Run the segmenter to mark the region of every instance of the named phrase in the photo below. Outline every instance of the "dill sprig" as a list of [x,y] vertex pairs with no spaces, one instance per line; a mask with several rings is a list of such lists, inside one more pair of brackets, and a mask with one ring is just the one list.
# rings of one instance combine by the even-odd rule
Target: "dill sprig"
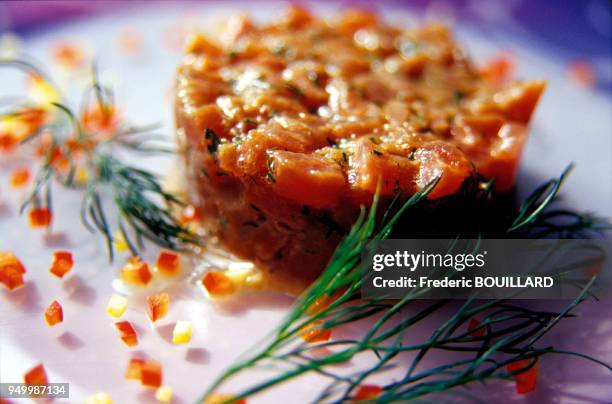
[[[421,398],[434,398],[435,394],[452,392],[455,387],[497,379],[507,379],[530,368],[544,355],[572,355],[595,362],[612,371],[610,365],[589,356],[548,346],[538,346],[537,342],[561,320],[573,316],[572,310],[585,300],[594,278],[580,292],[573,302],[560,312],[533,310],[505,299],[452,301],[415,301],[415,297],[424,290],[414,289],[401,300],[393,302],[383,299],[359,299],[363,266],[360,255],[370,239],[379,240],[388,237],[395,223],[419,204],[436,185],[438,178],[412,197],[393,215],[386,212],[380,229],[376,230],[376,212],[378,201],[376,197],[368,214],[363,211],[349,233],[340,244],[322,275],[297,301],[282,323],[266,338],[222,373],[210,386],[201,399],[205,400],[217,391],[232,391],[231,402],[250,397],[285,382],[307,374],[318,374],[330,381],[317,397],[316,402],[350,402],[359,386],[367,382],[369,377],[401,365],[396,359],[401,353],[410,352],[415,355],[410,362],[402,356],[403,375],[380,386],[382,390],[375,402],[388,403]],[[558,178],[553,179],[537,189],[519,209],[516,218],[509,226],[505,236],[550,234],[549,230],[569,236],[586,236],[591,232],[609,228],[608,224],[598,222],[575,212],[570,212],[575,221],[550,227],[556,217],[567,216],[569,211],[548,211],[572,166]],[[305,330],[329,330],[365,320],[373,321],[358,338],[334,340],[314,344],[302,341],[301,336]],[[237,392],[228,386],[233,378],[244,372],[260,369],[279,369],[274,375],[264,378]],[[421,341],[406,343],[405,334],[414,326],[438,312],[440,316],[434,316],[439,322],[431,336]],[[431,367],[420,366],[428,355],[435,351],[449,351],[463,353],[464,357]],[[369,365],[347,375],[337,371],[338,367],[361,355],[370,355]],[[527,364],[514,372],[508,371],[508,365],[519,361]],[[479,326],[468,330],[469,321],[479,318]],[[325,347],[330,353],[323,357],[318,353]],[[322,301],[328,305],[318,310],[311,309],[320,306]],[[452,315],[445,315],[450,308]]]
[[[176,196],[164,190],[158,177],[153,173],[127,164],[118,157],[123,150],[145,154],[170,153],[173,149],[162,143],[166,138],[155,133],[159,125],[133,126],[127,125],[117,119],[113,90],[101,84],[96,66],[92,65],[91,84],[85,89],[78,115],[65,103],[58,87],[34,64],[21,60],[0,60],[0,66],[15,67],[41,81],[58,96],[46,104],[38,105],[29,100],[12,103],[14,109],[0,117],[17,117],[20,113],[36,108],[46,111],[44,124],[39,125],[19,142],[24,146],[47,138],[46,148],[31,191],[20,208],[20,213],[31,207],[45,207],[52,211],[51,187],[55,180],[66,188],[79,188],[84,190],[80,214],[82,222],[88,230],[100,233],[105,239],[110,259],[114,257],[114,238],[120,233],[132,254],[137,255],[144,245],[143,240],[147,239],[161,246],[175,250],[198,242],[197,236],[181,224],[174,214],[175,208],[184,205]],[[88,126],[86,118],[92,105],[100,124],[101,128]],[[110,199],[114,207],[108,209],[104,203]],[[58,164],[58,156],[62,158],[63,166]],[[76,178],[79,170],[84,178]]]

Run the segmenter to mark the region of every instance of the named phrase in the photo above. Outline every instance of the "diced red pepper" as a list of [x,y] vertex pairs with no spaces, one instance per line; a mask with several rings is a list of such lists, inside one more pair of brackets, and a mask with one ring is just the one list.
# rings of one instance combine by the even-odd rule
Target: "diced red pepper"
[[27,184],[31,177],[30,169],[26,168],[15,169],[11,174],[10,181],[10,186],[14,188],[20,188]]
[[144,386],[157,388],[161,386],[162,382],[162,369],[161,364],[152,360],[146,360],[141,366],[141,382]]
[[68,69],[74,69],[82,65],[85,60],[84,53],[80,46],[75,43],[69,42],[60,42],[55,45],[53,51],[53,56],[56,62]]
[[151,272],[147,263],[140,260],[140,257],[135,256],[131,258],[127,264],[122,268],[121,272],[121,276],[123,280],[127,283],[135,285],[145,285],[149,283],[152,277]]
[[84,129],[90,133],[112,134],[116,130],[119,120],[117,111],[113,105],[107,104],[106,105],[100,104],[98,100],[94,100],[85,110],[81,117],[81,122]]
[[477,319],[476,318],[472,318],[468,326],[469,335],[473,337],[480,337],[485,335],[485,329],[484,327],[480,328],[477,328],[481,326],[481,322]]
[[234,404],[245,404],[247,403],[246,399],[242,398],[244,399],[235,400],[233,395],[228,394],[216,393],[210,396],[205,400],[204,404],[219,404],[231,401]]
[[126,379],[135,380],[140,380],[141,378],[141,367],[145,360],[144,359],[136,358],[132,358],[129,362],[128,367],[125,373],[125,377]]
[[31,369],[25,373],[24,378],[24,383],[28,385],[41,385],[48,384],[48,379],[43,364],[39,364]]
[[592,277],[601,273],[603,266],[603,260],[601,260],[593,263],[583,268],[582,267],[582,271],[587,277]]
[[149,359],[132,358],[129,363],[125,375],[127,379],[139,380],[143,386],[158,388],[162,383],[162,369],[161,364],[153,360]]
[[0,283],[10,290],[18,288],[24,285],[23,275],[26,271],[19,259],[11,252],[0,251]]
[[68,251],[58,250],[53,253],[53,259],[50,270],[51,273],[60,278],[61,278],[72,269],[74,263],[72,253]]
[[34,208],[30,210],[28,214],[29,218],[30,226],[34,228],[38,228],[49,227],[52,221],[52,213],[49,208],[45,207],[39,208]]
[[232,279],[226,276],[223,272],[219,271],[208,271],[204,276],[202,280],[203,285],[211,296],[222,296],[232,294],[236,291],[236,286]]
[[5,152],[9,152],[13,150],[16,146],[18,142],[18,141],[14,135],[15,134],[4,132],[0,132],[0,151]]
[[156,268],[162,273],[166,275],[173,275],[177,274],[180,268],[180,257],[177,253],[163,249],[160,253],[156,261]]
[[588,88],[593,87],[597,82],[597,77],[596,73],[595,68],[592,63],[587,60],[582,59],[578,59],[571,62],[568,67],[568,71],[571,78],[578,84],[583,87]]
[[169,295],[166,293],[159,294],[153,295],[147,297],[147,310],[149,318],[154,322],[161,318],[165,317],[167,315],[169,307]]
[[357,401],[373,400],[377,398],[384,390],[383,388],[377,385],[361,385],[357,390],[354,398],[356,402]]
[[63,322],[63,309],[60,303],[55,300],[53,300],[46,310],[44,314],[46,323],[50,326],[53,326],[59,323]]
[[[527,394],[536,389],[539,372],[539,362],[537,362],[528,369],[515,374],[513,376],[516,382],[516,390],[518,394]],[[507,365],[507,370],[512,373],[517,372],[530,366],[532,359],[524,359],[513,362]]]
[[307,308],[307,313],[313,315],[318,313],[325,309],[337,299],[340,295],[340,293],[337,293],[332,296],[325,295],[318,298]]
[[116,321],[115,326],[120,333],[121,338],[124,343],[129,346],[134,346],[138,344],[137,334],[131,323],[128,321],[122,321],[117,323]]
[[318,327],[323,323],[320,319],[311,324],[307,325],[304,330],[300,335],[303,340],[310,343],[324,342],[329,340],[331,338],[332,330],[330,329],[322,329]]

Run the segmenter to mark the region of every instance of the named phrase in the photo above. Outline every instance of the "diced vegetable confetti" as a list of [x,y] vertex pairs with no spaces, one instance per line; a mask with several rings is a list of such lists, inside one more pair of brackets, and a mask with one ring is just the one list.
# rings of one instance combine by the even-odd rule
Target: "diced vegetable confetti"
[[29,168],[20,168],[15,170],[11,173],[10,182],[10,186],[13,188],[20,188],[24,186],[29,182],[31,178],[31,174]]
[[191,340],[192,334],[192,325],[190,321],[177,321],[173,330],[173,344],[182,344],[187,343]]
[[113,400],[111,398],[107,393],[103,392],[98,392],[86,398],[85,403],[86,404],[113,404]]
[[34,208],[29,211],[28,214],[29,221],[32,228],[44,228],[49,227],[52,221],[52,213],[50,209],[46,207],[37,207],[39,208]]
[[28,385],[39,385],[48,384],[48,380],[46,372],[43,364],[39,364],[31,369],[25,373],[24,378],[24,383]]
[[310,343],[315,343],[328,341],[331,337],[332,331],[331,329],[324,329],[320,328],[322,321],[318,320],[306,326],[304,330],[300,335],[303,340]]
[[203,285],[209,294],[214,297],[224,296],[232,294],[236,291],[237,288],[235,283],[223,272],[219,271],[208,271],[204,276],[202,280]]
[[115,324],[116,329],[119,331],[121,339],[126,345],[130,346],[134,346],[138,344],[138,339],[136,331],[132,325],[129,321],[123,321],[117,322]]
[[81,117],[81,121],[85,130],[91,133],[111,134],[115,132],[119,123],[118,114],[114,106],[112,105],[101,105],[96,99],[91,104],[87,106]]
[[122,232],[118,230],[119,231],[116,231],[113,237],[113,245],[115,249],[119,252],[126,251],[129,247]]
[[158,388],[162,383],[162,368],[160,363],[150,359],[132,358],[129,363],[125,375],[126,379],[135,380],[139,380],[143,386]]
[[141,49],[143,40],[139,32],[134,29],[130,28],[119,33],[116,39],[116,44],[118,48],[122,53],[129,54],[133,54],[139,52]]
[[469,335],[473,337],[480,337],[485,335],[485,328],[478,328],[481,327],[481,323],[478,319],[474,318],[472,318],[468,326]]
[[359,401],[374,400],[384,391],[383,388],[377,385],[369,385],[361,385],[357,390],[354,397],[355,401]]
[[158,271],[166,275],[176,275],[180,270],[180,257],[177,253],[170,251],[166,250],[162,250],[159,254],[155,265]]
[[128,300],[124,297],[116,294],[113,294],[110,299],[108,303],[106,308],[106,312],[111,316],[115,318],[121,317],[127,308],[128,304]]
[[597,77],[594,65],[587,60],[579,59],[571,62],[568,67],[568,72],[569,76],[574,82],[583,87],[587,88],[591,88],[597,84]]
[[52,51],[53,56],[56,62],[62,67],[68,70],[73,70],[82,66],[85,61],[85,55],[81,46],[75,43],[67,41],[56,43]]
[[26,271],[24,266],[13,252],[0,251],[0,281],[7,289],[12,290],[21,287],[24,285],[23,275]]
[[155,396],[155,397],[159,402],[166,403],[170,403],[172,399],[173,394],[173,390],[170,386],[164,385],[157,389]]
[[162,382],[162,369],[161,364],[155,361],[151,360],[145,360],[141,365],[140,369],[141,375],[141,382],[144,386],[157,388],[161,386]]
[[[512,373],[519,372],[513,375],[516,383],[516,390],[518,394],[528,394],[536,389],[539,373],[539,361],[529,368],[532,361],[528,359],[524,359],[513,362],[507,365],[507,370]],[[528,369],[521,371],[519,370],[527,368]]]
[[169,295],[166,293],[162,293],[153,295],[147,297],[147,312],[150,320],[154,322],[166,316],[168,312],[169,306]]
[[53,103],[60,102],[61,98],[59,94],[55,88],[46,80],[42,77],[37,75],[31,75],[29,81],[29,93],[32,99],[40,105],[45,106],[49,106]]
[[149,266],[146,262],[141,261],[140,257],[132,257],[125,266],[121,269],[121,277],[126,283],[134,285],[145,285],[149,283],[152,278],[152,275]]
[[63,309],[61,305],[57,300],[53,300],[47,308],[44,314],[45,320],[48,326],[53,326],[59,323],[63,322]]
[[73,257],[71,252],[62,250],[58,250],[53,253],[53,260],[49,271],[57,277],[61,278],[73,268],[74,262]]
[[141,367],[145,360],[140,358],[132,358],[129,362],[125,374],[125,378],[129,380],[140,380],[141,378]]
[[233,395],[227,394],[217,393],[210,396],[209,396],[205,402],[205,404],[220,404],[231,401],[234,404],[245,404],[247,403],[246,399],[243,399],[235,400]]

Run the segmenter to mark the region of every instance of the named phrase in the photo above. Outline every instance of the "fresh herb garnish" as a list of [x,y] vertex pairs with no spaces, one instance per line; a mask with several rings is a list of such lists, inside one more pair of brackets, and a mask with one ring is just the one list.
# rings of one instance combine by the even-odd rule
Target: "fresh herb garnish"
[[296,86],[288,82],[285,82],[285,87],[291,92],[301,98],[305,97],[305,95],[301,89],[300,89]]
[[[128,126],[118,120],[112,91],[99,82],[96,66],[92,70],[92,83],[87,87],[78,116],[62,101],[59,89],[35,66],[27,62],[12,60],[0,60],[0,66],[16,67],[30,75],[35,83],[47,91],[50,99],[37,105],[30,100],[17,104],[23,112],[35,108],[45,112],[45,122],[19,141],[23,145],[39,142],[46,149],[31,192],[22,205],[21,213],[32,206],[37,208],[43,206],[51,212],[52,208],[51,186],[55,180],[65,187],[83,189],[84,193],[81,210],[81,220],[88,230],[100,232],[105,238],[110,259],[114,257],[113,234],[121,234],[134,256],[143,246],[143,238],[167,248],[180,250],[184,245],[198,243],[198,237],[180,224],[173,212],[175,208],[184,205],[176,196],[165,191],[157,176],[148,171],[127,164],[117,157],[118,152],[127,150],[147,154],[155,154],[173,152],[170,147],[159,143],[166,138],[154,133],[158,126]],[[111,200],[115,209],[105,209],[105,203]],[[110,210],[115,212],[114,221],[109,218]]]
[[462,101],[465,97],[465,93],[460,90],[457,89],[453,91],[453,98],[456,103],[458,103]]
[[212,129],[206,128],[205,131],[205,138],[208,142],[207,149],[211,154],[215,154],[221,142],[219,137],[218,136]]
[[[552,354],[574,356],[592,361],[612,371],[610,365],[589,356],[548,346],[538,347],[538,341],[563,319],[572,316],[571,311],[586,299],[592,280],[565,309],[559,312],[547,312],[513,304],[511,300],[498,300],[453,302],[442,300],[416,306],[414,299],[418,289],[408,293],[406,297],[396,302],[379,299],[359,300],[362,267],[361,254],[368,241],[387,238],[396,222],[404,215],[409,215],[436,185],[439,177],[414,195],[393,215],[385,214],[385,220],[377,230],[377,194],[368,215],[363,209],[359,218],[337,249],[324,272],[302,295],[282,322],[269,337],[232,365],[213,382],[202,398],[204,400],[216,391],[227,391],[232,380],[245,372],[263,369],[279,369],[275,373],[261,377],[237,392],[234,387],[232,400],[244,399],[304,375],[318,374],[330,382],[320,393],[315,402],[351,402],[358,387],[369,382],[369,378],[399,365],[405,368],[403,375],[379,385],[381,390],[375,402],[387,403],[420,399],[435,399],[437,393],[447,393],[456,387],[503,378],[509,378],[523,370],[509,371],[507,366],[525,360],[525,368],[531,367],[543,356]],[[566,176],[565,171],[562,176],[547,183],[532,194],[521,208],[507,235],[538,228],[559,213],[547,210]],[[331,330],[348,325],[354,326],[362,320],[368,323],[361,336],[328,341],[314,344],[301,341],[300,336],[305,328]],[[420,340],[406,337],[414,326],[432,317],[440,321],[431,337]],[[447,357],[446,361],[432,366],[424,366],[424,359],[435,351],[464,352],[464,357]],[[339,367],[362,355],[372,355],[373,360],[351,373],[337,371]],[[572,234],[611,227],[603,223],[580,222],[583,226],[579,228],[573,224],[568,228],[556,227],[557,231],[569,230]],[[467,325],[477,316],[481,324],[470,330]],[[415,353],[408,361],[403,353]],[[326,356],[316,354],[328,348]],[[450,318],[445,314],[451,309]]]

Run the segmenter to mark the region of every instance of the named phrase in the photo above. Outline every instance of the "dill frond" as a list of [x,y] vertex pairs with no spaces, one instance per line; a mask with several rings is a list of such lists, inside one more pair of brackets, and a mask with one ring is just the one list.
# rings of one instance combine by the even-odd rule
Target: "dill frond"
[[[572,310],[587,298],[594,278],[578,294],[575,300],[559,313],[530,309],[506,300],[481,300],[416,302],[414,298],[423,291],[415,288],[399,301],[379,299],[359,300],[362,267],[361,254],[369,239],[379,240],[388,237],[394,225],[404,215],[409,215],[435,186],[435,180],[407,201],[393,215],[386,211],[380,229],[376,230],[377,197],[367,215],[364,211],[337,249],[323,274],[297,301],[285,319],[270,335],[232,365],[215,380],[200,399],[204,400],[218,390],[228,390],[227,384],[240,373],[262,369],[280,369],[277,373],[236,392],[229,402],[246,398],[303,375],[317,373],[330,381],[314,402],[350,403],[359,386],[367,382],[368,378],[400,365],[396,360],[399,354],[411,353],[415,356],[409,361],[402,357],[403,375],[380,386],[383,392],[375,398],[377,403],[388,403],[418,399],[434,399],[437,394],[456,394],[455,387],[497,379],[508,379],[536,363],[541,356],[554,354],[574,356],[592,361],[612,371],[610,365],[591,357],[575,352],[559,350],[549,346],[539,347],[536,343],[560,321],[572,316]],[[570,216],[581,219],[569,224],[557,224],[554,229],[557,234],[587,235],[610,227],[607,223],[586,220],[580,213],[548,210],[567,176],[571,166],[559,178],[553,179],[537,189],[521,207],[504,236],[535,235],[557,216]],[[306,327],[315,325],[325,330],[356,324],[364,320],[374,323],[359,338],[334,340],[312,344],[300,340],[300,332]],[[439,321],[430,338],[406,343],[405,335],[413,327],[426,319]],[[418,366],[433,351],[463,352],[463,359],[454,359],[434,367]],[[347,375],[337,371],[337,365],[344,364],[361,355],[371,355],[370,364]],[[507,365],[527,359],[529,366],[513,373],[507,370]],[[322,299],[332,299],[328,306],[314,313],[308,309]],[[477,329],[467,330],[468,322],[477,316],[481,321]],[[328,356],[315,355],[323,348],[330,350]],[[445,315],[450,308],[451,314]]]
[[[58,181],[63,187],[84,189],[80,215],[83,223],[88,230],[100,233],[105,239],[110,259],[114,258],[113,235],[118,231],[124,238],[132,254],[136,255],[143,246],[143,239],[147,239],[163,247],[178,250],[189,244],[198,244],[198,237],[180,223],[174,215],[175,208],[184,204],[176,196],[165,191],[158,177],[149,171],[127,164],[117,156],[124,150],[144,154],[172,153],[174,149],[162,143],[167,139],[155,133],[159,125],[133,126],[114,120],[116,108],[113,90],[100,83],[97,68],[93,65],[91,83],[85,90],[78,114],[63,101],[54,101],[47,105],[36,105],[30,100],[12,103],[16,109],[0,116],[14,115],[30,108],[46,109],[45,122],[19,141],[23,147],[46,139],[45,152],[31,191],[20,208],[21,213],[31,206],[52,208],[51,189],[53,182]],[[15,67],[43,81],[59,94],[59,90],[42,71],[33,64],[22,60],[0,60],[0,66]],[[100,127],[107,124],[107,128],[88,127],[86,117],[92,104]],[[85,181],[77,181],[76,174],[78,168],[85,172]],[[110,199],[113,206],[106,208],[104,202]]]

